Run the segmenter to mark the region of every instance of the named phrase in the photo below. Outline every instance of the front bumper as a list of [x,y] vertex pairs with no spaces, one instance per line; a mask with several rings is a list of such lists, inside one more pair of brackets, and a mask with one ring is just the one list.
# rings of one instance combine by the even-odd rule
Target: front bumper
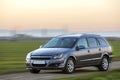
[[66,61],[66,59],[62,58],[61,59],[57,59],[45,60],[45,64],[33,64],[33,60],[29,60],[31,61],[28,63],[26,63],[27,70],[28,69],[63,69],[65,65]]

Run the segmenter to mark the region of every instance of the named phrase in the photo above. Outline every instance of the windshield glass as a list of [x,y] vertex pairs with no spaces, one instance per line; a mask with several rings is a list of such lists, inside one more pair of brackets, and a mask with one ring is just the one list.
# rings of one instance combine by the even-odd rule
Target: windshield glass
[[77,39],[78,38],[70,37],[57,37],[55,38],[54,38],[48,42],[48,43],[43,46],[43,48],[72,48],[74,45]]

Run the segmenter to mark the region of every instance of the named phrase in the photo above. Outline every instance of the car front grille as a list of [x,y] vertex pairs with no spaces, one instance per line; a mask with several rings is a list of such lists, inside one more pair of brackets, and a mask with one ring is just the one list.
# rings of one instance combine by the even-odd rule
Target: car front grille
[[52,56],[31,56],[31,60],[48,60],[52,59]]
[[32,64],[33,67],[45,67],[47,65],[45,64]]

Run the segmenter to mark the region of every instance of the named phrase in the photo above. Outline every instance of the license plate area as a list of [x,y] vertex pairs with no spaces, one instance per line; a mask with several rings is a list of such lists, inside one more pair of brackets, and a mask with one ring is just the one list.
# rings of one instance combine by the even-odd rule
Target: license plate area
[[45,64],[45,60],[35,60],[34,59],[33,64]]

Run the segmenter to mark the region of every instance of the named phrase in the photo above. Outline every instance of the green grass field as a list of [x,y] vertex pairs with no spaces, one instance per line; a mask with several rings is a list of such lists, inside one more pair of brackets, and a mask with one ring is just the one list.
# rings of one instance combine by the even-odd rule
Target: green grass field
[[0,42],[0,74],[12,72],[26,71],[25,64],[25,58],[28,52],[29,52],[35,49],[39,48],[40,45],[44,43],[42,42]]
[[[28,52],[29,52],[38,48],[40,48],[38,47],[44,43],[45,42],[2,42],[4,41],[0,42],[0,74],[15,72],[26,71],[25,64],[25,58]],[[110,42],[114,50],[113,51],[114,55],[118,57],[119,56],[120,58],[120,41],[113,41],[111,42]]]
[[55,80],[120,80],[120,69],[117,70],[105,72],[98,72],[86,74],[80,76],[78,75],[79,76],[68,77],[64,78],[54,79]]
[[112,59],[115,61],[120,61],[120,41],[111,41],[109,42],[112,47],[113,51],[114,58]]
[[119,56],[120,58],[120,41],[113,41],[109,42],[112,47],[113,51],[113,56],[114,54],[117,58]]

